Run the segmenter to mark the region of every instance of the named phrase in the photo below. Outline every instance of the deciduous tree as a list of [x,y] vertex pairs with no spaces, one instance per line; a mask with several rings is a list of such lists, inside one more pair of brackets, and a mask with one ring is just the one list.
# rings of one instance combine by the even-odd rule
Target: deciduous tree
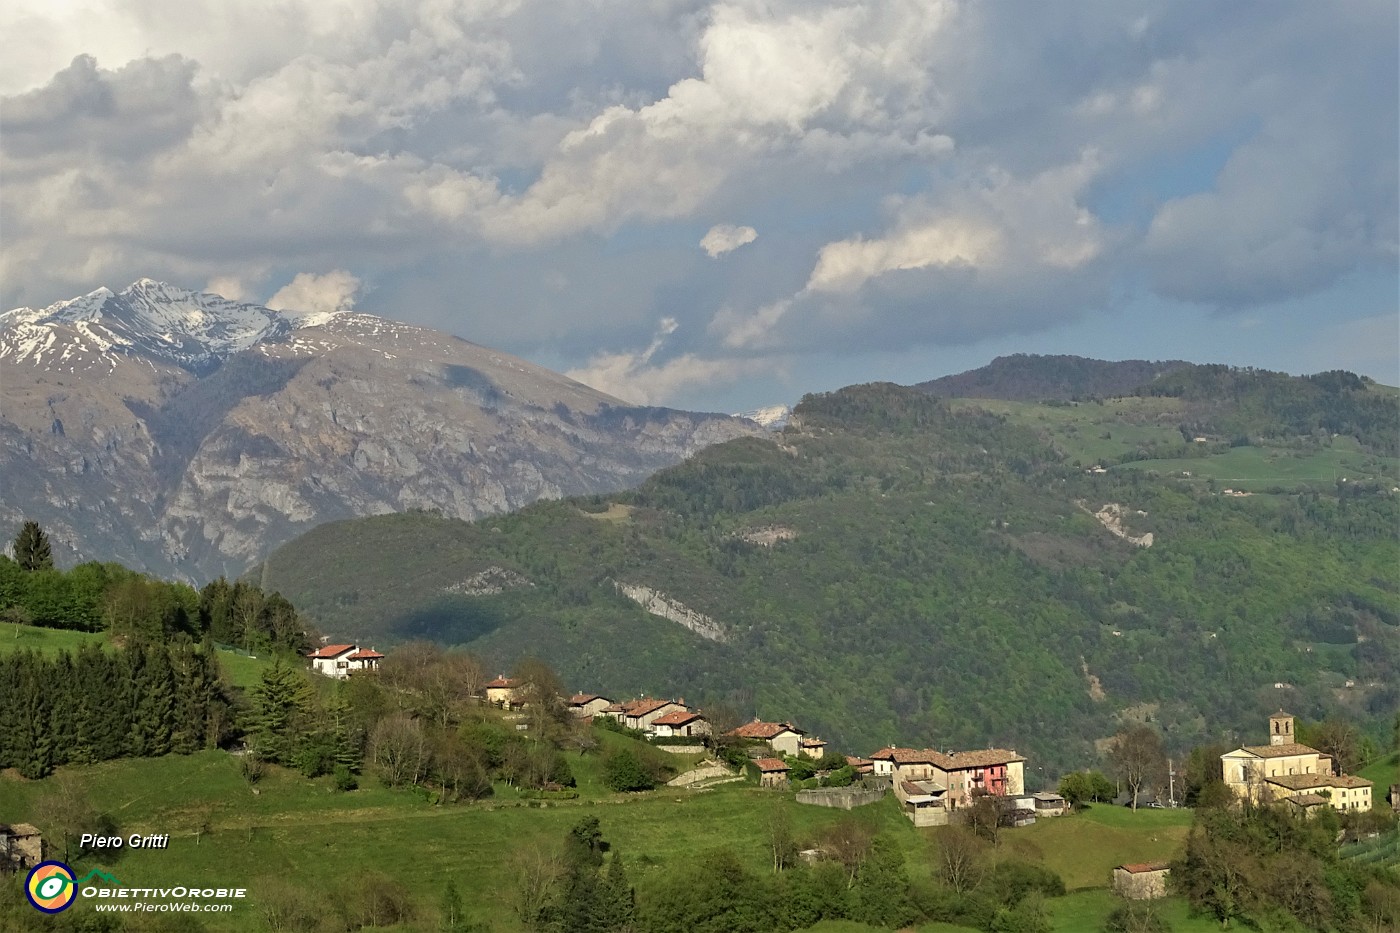
[[1108,751],[1108,758],[1115,772],[1124,782],[1132,797],[1131,806],[1136,811],[1143,786],[1159,781],[1166,768],[1166,758],[1160,734],[1150,726],[1140,725],[1119,733]]

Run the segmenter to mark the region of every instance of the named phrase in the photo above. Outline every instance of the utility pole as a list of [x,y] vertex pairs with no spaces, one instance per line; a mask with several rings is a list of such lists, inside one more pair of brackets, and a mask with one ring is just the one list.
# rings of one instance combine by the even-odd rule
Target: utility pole
[[1171,807],[1175,809],[1174,788],[1174,779],[1175,773],[1172,759],[1169,758],[1168,762],[1169,766],[1169,802]]

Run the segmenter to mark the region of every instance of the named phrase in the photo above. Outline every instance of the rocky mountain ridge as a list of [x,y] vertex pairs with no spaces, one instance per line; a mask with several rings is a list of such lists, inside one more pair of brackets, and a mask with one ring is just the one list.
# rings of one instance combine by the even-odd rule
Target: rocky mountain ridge
[[273,548],[325,521],[415,509],[471,519],[546,498],[622,489],[710,444],[759,431],[754,424],[728,416],[636,407],[518,358],[432,330],[357,312],[293,316],[144,278],[121,292],[104,289],[39,310],[24,308],[0,314],[0,526],[33,517],[50,529],[60,560],[117,559],[149,572],[196,581],[245,571]]

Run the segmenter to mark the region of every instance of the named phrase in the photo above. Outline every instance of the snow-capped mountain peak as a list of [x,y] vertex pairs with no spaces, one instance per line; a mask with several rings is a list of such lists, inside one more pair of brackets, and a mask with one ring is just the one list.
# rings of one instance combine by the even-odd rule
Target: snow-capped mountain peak
[[149,355],[198,373],[213,368],[230,355],[284,335],[303,323],[260,305],[232,301],[210,293],[194,291],[144,277],[116,294],[104,286],[80,297],[56,303],[42,309],[18,308],[0,315],[0,359],[13,364],[26,361],[40,366],[62,348],[62,360],[94,362],[93,355],[114,365],[114,356]]

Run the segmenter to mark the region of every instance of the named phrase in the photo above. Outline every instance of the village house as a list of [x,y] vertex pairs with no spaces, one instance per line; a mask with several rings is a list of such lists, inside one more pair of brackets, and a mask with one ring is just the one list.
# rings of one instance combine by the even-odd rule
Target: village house
[[385,656],[372,649],[360,649],[356,644],[337,644],[324,646],[306,656],[311,663],[313,670],[328,677],[343,679],[356,672],[366,670],[376,670]]
[[788,723],[781,722],[775,723],[756,720],[729,731],[728,735],[760,742],[767,745],[772,751],[796,757],[800,755],[800,743],[805,733]]
[[1051,817],[1062,815],[1068,811],[1069,807],[1068,801],[1059,794],[1050,792],[1039,792],[1032,795],[1034,808],[1037,816]]
[[874,774],[874,764],[871,760],[848,755],[844,758],[848,766],[851,767],[861,778]]
[[711,734],[711,726],[704,716],[697,712],[686,710],[681,710],[668,713],[653,720],[651,727],[656,736],[664,738],[677,737],[697,737]]
[[936,808],[952,811],[970,804],[973,796],[980,793],[1017,797],[1024,794],[1024,758],[1009,750],[991,749],[954,753],[945,753],[930,749],[885,748],[870,757],[878,775],[882,763],[888,763],[894,791],[909,818],[919,825],[939,825],[935,820],[946,822],[946,817],[920,811]]
[[1122,897],[1138,900],[1160,898],[1166,895],[1166,880],[1171,872],[1166,862],[1153,862],[1120,865],[1113,870],[1113,890]]
[[525,691],[524,681],[500,675],[485,685],[485,695],[487,703],[508,710],[518,707],[522,705]]
[[26,823],[6,824],[0,823],[0,871],[27,871],[45,860],[45,846],[40,832],[35,826]]
[[823,740],[814,736],[805,736],[799,740],[799,755],[815,760],[821,759],[826,753],[827,743]]
[[756,758],[753,763],[759,772],[760,778],[760,786],[769,787],[780,787],[787,783],[789,767],[784,761],[774,758]]
[[893,754],[895,749],[891,747],[886,747],[878,750],[869,757],[872,767],[872,773],[877,776],[892,776],[893,770]]
[[1294,741],[1294,716],[1281,711],[1270,717],[1270,745],[1244,746],[1221,756],[1224,783],[1237,797],[1259,803],[1287,801],[1306,813],[1316,806],[1320,798],[1337,810],[1370,810],[1372,805],[1372,782],[1363,778],[1335,773],[1332,759],[1315,749]]
[[649,731],[656,720],[673,712],[689,712],[683,698],[676,700],[649,698],[643,698],[606,706],[600,714],[610,716],[628,728]]
[[576,694],[568,700],[568,709],[571,714],[582,719],[591,719],[603,714],[606,709],[613,705],[613,701],[600,695],[588,694]]

